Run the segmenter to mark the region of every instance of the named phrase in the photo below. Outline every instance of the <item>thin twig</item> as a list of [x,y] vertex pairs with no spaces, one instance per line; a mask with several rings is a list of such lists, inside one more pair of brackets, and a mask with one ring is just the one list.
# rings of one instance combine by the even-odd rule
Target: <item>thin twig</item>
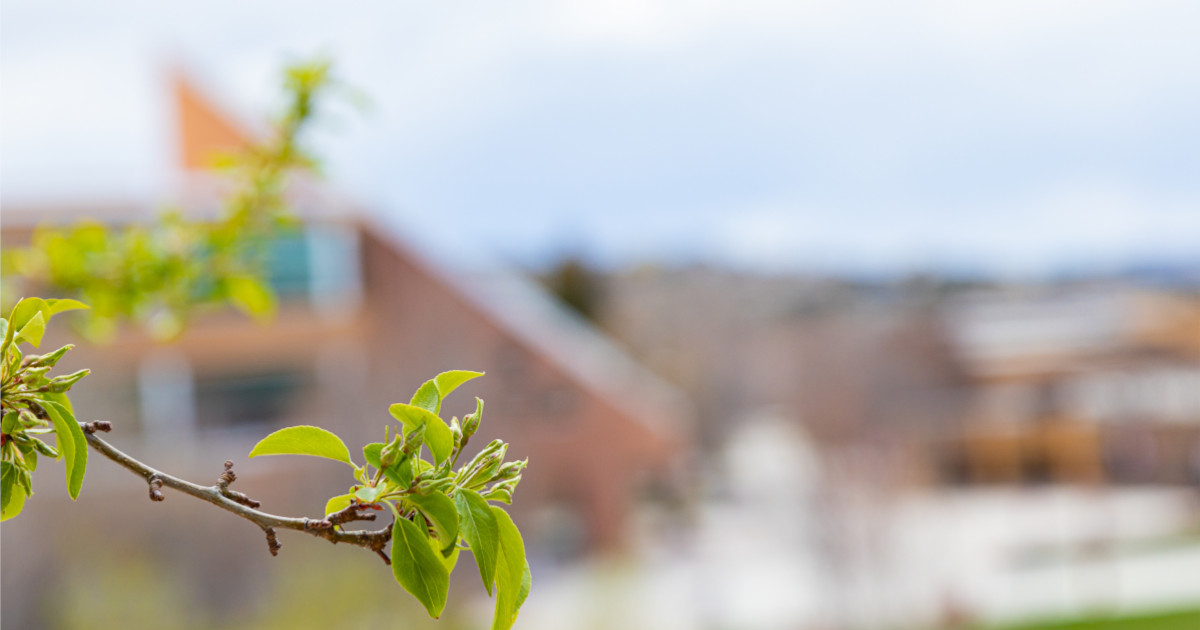
[[[391,537],[391,528],[370,531],[364,530],[345,530],[324,519],[315,519],[277,516],[254,509],[224,495],[220,486],[202,486],[157,470],[124,453],[93,433],[84,433],[89,445],[96,451],[147,481],[151,488],[151,496],[160,502],[162,494],[157,489],[164,486],[205,501],[244,519],[251,521],[267,532],[269,541],[274,539],[274,529],[289,529],[302,532],[337,543],[349,543],[381,554]],[[278,543],[269,543],[273,556],[278,550]]]

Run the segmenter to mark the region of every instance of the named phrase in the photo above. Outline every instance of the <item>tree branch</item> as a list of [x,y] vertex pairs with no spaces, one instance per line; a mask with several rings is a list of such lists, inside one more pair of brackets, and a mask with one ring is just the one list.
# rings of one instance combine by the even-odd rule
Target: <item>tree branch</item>
[[96,435],[94,431],[105,430],[90,423],[80,423],[84,429],[88,444],[96,451],[130,471],[142,477],[149,484],[151,498],[158,502],[164,498],[159,488],[164,486],[205,501],[257,525],[266,533],[269,549],[274,556],[280,547],[275,535],[275,529],[289,529],[302,532],[337,543],[346,543],[370,550],[387,560],[383,550],[391,536],[391,527],[372,531],[359,530],[347,531],[337,526],[341,523],[352,520],[373,520],[374,514],[369,518],[352,518],[348,511],[360,509],[356,504],[336,514],[338,518],[329,520],[276,516],[250,507],[242,501],[251,501],[242,494],[231,491],[227,487],[233,478],[230,463],[215,486],[202,486],[157,470],[124,453]]

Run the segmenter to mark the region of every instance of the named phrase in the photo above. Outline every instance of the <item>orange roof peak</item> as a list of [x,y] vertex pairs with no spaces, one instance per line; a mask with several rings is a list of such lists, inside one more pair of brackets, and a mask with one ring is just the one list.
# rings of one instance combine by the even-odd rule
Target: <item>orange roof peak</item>
[[252,144],[252,135],[235,121],[233,117],[222,110],[203,94],[183,72],[177,71],[172,73],[172,90],[177,119],[178,157],[180,167],[186,171],[206,170],[211,167],[215,158],[220,155],[236,151]]

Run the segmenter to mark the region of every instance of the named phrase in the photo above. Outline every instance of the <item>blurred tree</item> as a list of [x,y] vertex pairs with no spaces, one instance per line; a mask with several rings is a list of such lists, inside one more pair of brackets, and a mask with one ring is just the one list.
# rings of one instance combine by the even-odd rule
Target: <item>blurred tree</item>
[[542,283],[566,305],[586,319],[594,322],[598,321],[604,298],[603,279],[580,259],[572,257],[564,259],[542,277]]

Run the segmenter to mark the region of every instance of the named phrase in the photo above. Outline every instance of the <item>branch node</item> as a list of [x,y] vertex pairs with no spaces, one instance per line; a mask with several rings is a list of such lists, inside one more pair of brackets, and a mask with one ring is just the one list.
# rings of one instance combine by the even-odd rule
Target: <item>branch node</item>
[[333,526],[355,521],[375,521],[376,515],[372,513],[362,513],[361,510],[376,509],[379,507],[372,504],[365,504],[355,501],[347,507],[337,512],[327,515],[325,520]]
[[265,531],[269,550],[272,556],[277,556],[281,546],[277,539],[276,533],[273,527],[265,527],[264,530]]
[[223,496],[235,502],[255,509],[261,506],[260,502],[249,498],[246,494],[237,491],[229,490],[228,486],[238,478],[233,470],[233,462],[227,459],[224,464],[224,470],[218,479],[216,486],[218,492]]
[[156,475],[152,475],[148,480],[149,490],[149,497],[152,501],[159,502],[163,501],[165,497],[161,490],[164,481]]
[[232,483],[236,481],[237,477],[233,470],[233,463],[231,460],[227,460],[224,464],[224,470],[218,479],[217,485],[222,491],[228,487]]
[[93,434],[98,431],[105,432],[110,432],[113,427],[112,423],[108,421],[92,421],[83,423],[81,427],[84,433],[89,434]]

